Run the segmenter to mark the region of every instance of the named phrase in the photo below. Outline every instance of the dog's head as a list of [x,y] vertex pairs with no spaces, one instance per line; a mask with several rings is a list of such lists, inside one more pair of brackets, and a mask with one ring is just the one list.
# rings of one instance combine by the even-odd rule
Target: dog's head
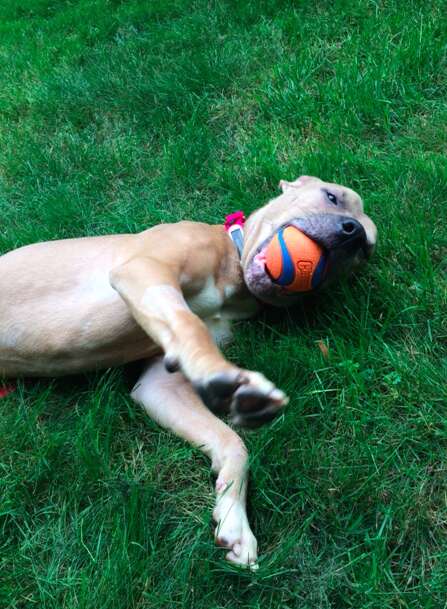
[[362,200],[358,194],[347,187],[323,181],[317,177],[303,176],[291,183],[281,179],[280,186],[283,193],[249,216],[245,226],[245,242],[241,260],[246,284],[249,289],[257,298],[270,304],[285,305],[292,303],[297,294],[285,292],[284,288],[272,282],[266,270],[264,253],[270,242],[279,229],[286,226],[294,226],[324,249],[327,257],[325,276],[320,287],[324,287],[341,275],[350,273],[363,261],[370,257],[376,243],[377,229],[372,220],[364,213]]

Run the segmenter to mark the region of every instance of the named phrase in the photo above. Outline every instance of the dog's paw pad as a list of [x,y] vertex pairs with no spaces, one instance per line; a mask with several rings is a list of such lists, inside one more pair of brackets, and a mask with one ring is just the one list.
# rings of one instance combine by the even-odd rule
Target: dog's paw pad
[[232,398],[235,392],[243,383],[247,381],[242,372],[238,370],[233,371],[227,371],[214,374],[204,380],[194,383],[194,387],[197,392],[203,401],[209,408],[215,412],[222,413],[228,411]]
[[256,427],[268,422],[275,418],[282,410],[283,406],[287,404],[288,400],[287,396],[281,391],[273,386],[269,387],[259,387],[255,386],[250,383],[239,388],[235,392],[231,407],[233,424],[248,427]]
[[164,365],[166,370],[170,373],[174,373],[180,370],[180,363],[178,357],[174,355],[170,354],[166,354],[164,357]]

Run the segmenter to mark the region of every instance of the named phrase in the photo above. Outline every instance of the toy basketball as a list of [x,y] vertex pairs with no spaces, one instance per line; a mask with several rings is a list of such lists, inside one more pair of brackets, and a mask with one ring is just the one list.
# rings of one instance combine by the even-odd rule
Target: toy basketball
[[326,256],[324,250],[315,242],[293,226],[287,226],[277,232],[269,244],[265,253],[265,263],[266,269],[273,282],[284,287],[287,292],[307,292],[318,287],[324,276],[326,264]]

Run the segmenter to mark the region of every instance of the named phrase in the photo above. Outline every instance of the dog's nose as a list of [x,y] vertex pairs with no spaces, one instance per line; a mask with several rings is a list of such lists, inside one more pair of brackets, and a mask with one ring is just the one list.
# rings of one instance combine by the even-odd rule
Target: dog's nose
[[348,240],[355,239],[364,235],[364,229],[362,225],[355,219],[350,217],[340,217],[338,231],[340,236],[342,240]]
[[331,213],[332,214],[317,214],[297,219],[293,224],[310,238],[314,240],[329,251],[336,249],[341,249],[350,254],[358,250],[359,248],[364,249],[367,243],[366,234],[364,227],[359,221],[351,216]]

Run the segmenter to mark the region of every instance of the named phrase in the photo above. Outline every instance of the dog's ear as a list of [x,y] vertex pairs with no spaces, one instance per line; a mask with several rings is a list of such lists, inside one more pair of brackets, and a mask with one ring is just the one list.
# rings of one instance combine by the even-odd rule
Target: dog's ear
[[314,179],[318,179],[311,176],[304,175],[297,178],[294,182],[290,182],[286,180],[280,180],[279,184],[279,188],[281,189],[283,193],[291,189],[295,189],[299,188],[304,185],[308,181]]

